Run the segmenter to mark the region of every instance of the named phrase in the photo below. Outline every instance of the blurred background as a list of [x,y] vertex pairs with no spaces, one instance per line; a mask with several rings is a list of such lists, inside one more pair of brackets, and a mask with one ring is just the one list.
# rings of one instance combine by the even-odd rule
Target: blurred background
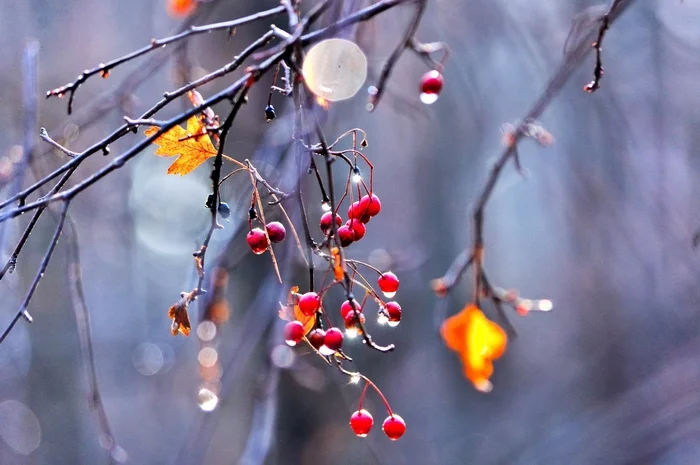
[[[409,52],[401,58],[376,112],[365,112],[366,92],[331,106],[324,127],[329,140],[354,127],[367,129],[376,191],[383,203],[382,213],[369,224],[367,237],[347,250],[350,256],[398,273],[402,283],[397,299],[405,317],[396,329],[368,324],[379,344],[396,343],[395,352],[381,355],[354,341],[346,348],[356,367],[378,384],[409,427],[403,439],[392,443],[381,433],[382,405],[372,392],[364,404],[375,416],[375,428],[366,440],[355,438],[347,423],[362,389],[306,351],[284,346],[277,312],[291,284],[306,285],[305,269],[291,240],[277,250],[286,284],[277,284],[269,258],[251,254],[243,238],[251,186],[244,180],[228,183],[221,195],[232,207],[231,221],[214,234],[209,262],[226,270],[227,283],[215,308],[221,325],[200,325],[202,301],[190,308],[193,330],[189,338],[170,336],[167,308],[197,283],[192,257],[206,233],[210,214],[203,206],[210,188],[206,167],[184,177],[165,175],[171,160],[153,156],[151,148],[76,198],[71,209],[77,226],[99,388],[118,448],[102,435],[93,411],[68,280],[66,241],[61,241],[29,308],[36,322],[20,322],[0,348],[0,464],[95,464],[125,461],[138,464],[700,464],[700,337],[700,252],[692,248],[693,233],[700,225],[700,7],[696,2],[636,1],[605,37],[603,89],[592,95],[581,91],[593,74],[593,55],[573,76],[539,121],[556,139],[548,149],[526,139],[519,147],[527,179],[508,166],[487,208],[485,230],[489,276],[494,285],[519,289],[523,296],[553,299],[555,312],[513,318],[519,334],[496,365],[491,394],[477,393],[463,376],[459,359],[441,342],[433,320],[437,301],[429,285],[471,241],[469,212],[500,149],[501,126],[522,119],[558,65],[572,19],[595,1],[431,0],[418,33],[420,41],[446,41],[451,49],[442,97],[430,107],[419,103],[417,87],[426,65]],[[38,41],[39,125],[72,150],[80,151],[156,103],[164,92],[224,65],[274,22],[286,27],[284,16],[241,27],[228,39],[225,31],[194,37],[183,47],[169,47],[113,70],[109,79],[90,79],[76,94],[73,116],[66,116],[66,100],[43,99],[44,92],[71,81],[82,71],[175,32],[183,22],[168,15],[163,1],[0,0],[0,170],[5,193],[12,190],[13,165],[23,156],[22,58],[29,40]],[[284,152],[290,137],[290,106],[279,94],[272,97],[280,118],[266,125],[263,115],[269,83],[261,81],[237,121],[225,153],[240,159],[252,158],[265,177],[288,191],[295,171]],[[15,273],[0,282],[0,326],[4,328],[18,309],[56,225],[54,216],[44,214],[21,256]],[[412,10],[401,6],[349,32],[369,58],[368,85],[375,83],[382,65],[401,36]],[[228,20],[276,6],[276,1],[215,1],[200,5],[191,20],[196,24]],[[73,179],[85,178],[144,137],[138,133],[111,145],[112,156],[94,155],[80,167]],[[35,159],[25,183],[65,162],[65,156],[38,142]],[[11,252],[29,218],[2,223],[2,262]],[[449,313],[457,312],[471,296],[467,279],[448,298]],[[313,232],[322,211],[310,177],[306,186]],[[238,73],[200,89],[206,98],[236,80]],[[191,105],[185,100],[167,106],[158,118],[169,118]],[[333,310],[344,300],[339,291],[325,302]],[[344,7],[357,10],[369,1],[347,1]]]

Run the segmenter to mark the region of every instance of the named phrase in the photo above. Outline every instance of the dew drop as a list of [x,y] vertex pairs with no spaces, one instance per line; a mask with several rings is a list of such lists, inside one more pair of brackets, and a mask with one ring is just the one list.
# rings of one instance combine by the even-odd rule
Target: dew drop
[[396,321],[388,320],[387,323],[388,326],[391,327],[395,327],[399,325],[400,321]]
[[319,349],[319,351],[322,355],[327,356],[333,355],[336,351],[331,349],[324,345],[322,345]]
[[394,291],[392,292],[383,292],[384,296],[389,299],[393,298],[396,294],[398,292]]
[[421,102],[427,105],[433,104],[434,103],[438,100],[439,94],[435,93],[426,93],[424,92],[420,94],[420,98]]

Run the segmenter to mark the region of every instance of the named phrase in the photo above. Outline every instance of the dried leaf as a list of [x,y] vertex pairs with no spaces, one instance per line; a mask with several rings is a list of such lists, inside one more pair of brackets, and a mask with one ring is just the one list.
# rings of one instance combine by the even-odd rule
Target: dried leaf
[[[167,173],[185,175],[193,171],[208,159],[216,156],[217,150],[213,145],[207,132],[198,117],[192,116],[188,121],[186,130],[179,126],[175,126],[152,142],[159,147],[154,154],[169,157],[178,156],[174,163],[169,167]],[[156,127],[150,127],[144,133],[148,138],[160,130]]]
[[185,336],[189,336],[191,328],[186,305],[181,301],[171,306],[168,312],[168,317],[173,319],[171,330],[172,335],[176,336],[179,332]]
[[345,272],[344,264],[340,255],[339,249],[337,247],[333,247],[331,252],[333,259],[333,263],[334,277],[336,282],[339,282],[343,280]]
[[501,357],[506,350],[507,342],[507,336],[504,330],[495,323],[487,319],[481,310],[473,304],[468,304],[462,311],[446,320],[442,326],[441,333],[443,339],[448,347],[459,355],[463,364],[466,376],[479,391],[488,392],[492,387],[489,379],[493,372],[493,361]]

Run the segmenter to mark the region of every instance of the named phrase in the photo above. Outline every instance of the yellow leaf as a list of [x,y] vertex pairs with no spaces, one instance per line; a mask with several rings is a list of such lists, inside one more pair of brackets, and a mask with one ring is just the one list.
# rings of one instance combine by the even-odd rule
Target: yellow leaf
[[304,327],[304,334],[308,334],[314,327],[316,322],[316,313],[312,314],[311,316],[307,316],[301,311],[299,306],[295,304],[294,309],[294,313],[296,320],[300,321]]
[[441,333],[443,339],[448,347],[459,355],[463,364],[466,376],[474,385],[476,389],[487,392],[491,387],[489,380],[493,372],[493,361],[501,357],[506,350],[507,342],[507,336],[504,330],[495,323],[487,319],[481,310],[473,304],[468,304],[461,312],[447,319],[442,326]]
[[[159,147],[154,154],[167,157],[178,156],[168,169],[167,173],[185,175],[193,171],[208,159],[216,156],[217,150],[213,145],[208,134],[197,116],[192,116],[187,122],[187,130],[179,126],[175,126],[165,133],[156,138],[153,143]],[[158,132],[159,128],[151,127],[144,132],[148,138]]]
[[304,334],[306,334],[314,328],[316,321],[316,314],[312,314],[311,316],[306,316],[300,309],[298,303],[298,296],[299,286],[295,286],[290,289],[287,306],[284,306],[280,301],[280,306],[279,317],[284,320],[288,321],[292,321],[296,320],[301,322],[304,327]]

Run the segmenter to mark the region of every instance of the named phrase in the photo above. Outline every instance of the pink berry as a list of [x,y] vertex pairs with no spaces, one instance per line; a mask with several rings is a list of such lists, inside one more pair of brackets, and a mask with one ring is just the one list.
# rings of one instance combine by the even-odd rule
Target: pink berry
[[380,212],[381,208],[381,203],[379,198],[374,194],[363,196],[360,201],[360,209],[364,210],[365,214],[369,215],[371,217],[376,216]]
[[327,330],[325,335],[323,344],[319,350],[323,355],[331,355],[338,351],[341,347],[343,342],[344,337],[342,331],[336,327],[332,327]]
[[354,412],[351,416],[350,421],[350,425],[355,434],[359,437],[363,438],[367,436],[373,425],[373,417],[367,410],[363,409]]
[[279,222],[275,221],[267,224],[266,227],[269,238],[271,242],[276,243],[282,242],[286,236],[286,230],[283,224]]
[[392,440],[397,440],[403,436],[406,430],[406,425],[404,420],[398,414],[392,414],[386,418],[383,423],[382,428],[387,437]]
[[[320,227],[323,233],[327,234],[332,228],[331,220],[333,216],[332,212],[327,212],[322,215],[320,222]],[[342,220],[340,216],[336,214],[335,217],[336,224],[338,227],[342,225]]]
[[253,252],[258,255],[264,253],[267,249],[269,245],[267,237],[262,229],[258,228],[254,228],[248,232],[246,240],[248,244]]
[[307,292],[299,297],[298,302],[299,307],[302,313],[307,316],[311,316],[320,308],[321,304],[321,300],[319,295],[315,292]]
[[348,226],[353,232],[354,241],[358,241],[363,238],[366,232],[366,228],[364,223],[359,220],[355,219],[351,219],[346,222],[346,226]]
[[[345,300],[341,306],[340,311],[341,315],[344,320],[349,316],[347,315],[354,315],[354,311],[349,301]],[[358,302],[354,301],[355,308],[356,308],[358,312],[362,312],[362,308]]]
[[352,229],[346,225],[344,225],[337,229],[338,238],[342,247],[347,247],[354,242],[354,233]]
[[316,350],[320,350],[324,343],[325,335],[325,331],[319,328],[317,328],[310,332],[307,338],[309,342]]
[[440,72],[436,70],[433,70],[426,73],[421,79],[420,88],[421,93],[420,96],[421,101],[426,104],[432,104],[437,100],[444,84],[444,80]]
[[400,305],[394,301],[386,303],[386,310],[388,317],[387,325],[394,327],[397,326],[401,320],[402,310]]
[[291,321],[286,324],[284,331],[284,335],[286,343],[290,346],[294,346],[298,344],[302,339],[304,335],[304,327],[302,323],[298,321]]
[[399,287],[399,280],[395,274],[391,272],[386,272],[379,276],[378,281],[378,286],[383,293],[388,299],[394,297]]

